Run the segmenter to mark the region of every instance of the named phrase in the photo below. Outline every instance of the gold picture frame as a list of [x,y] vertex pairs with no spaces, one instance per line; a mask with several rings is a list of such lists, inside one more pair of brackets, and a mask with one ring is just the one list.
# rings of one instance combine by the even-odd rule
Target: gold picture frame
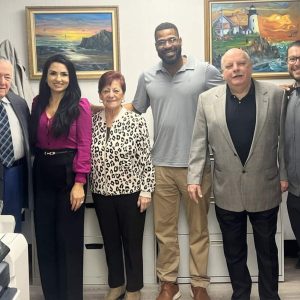
[[286,54],[289,43],[296,40],[300,40],[300,23],[299,19],[300,11],[300,1],[286,0],[287,1],[267,0],[246,1],[242,0],[233,1],[221,0],[205,0],[205,59],[220,69],[220,61],[222,56],[228,49],[236,47],[244,49],[249,55],[253,63],[253,76],[261,79],[284,78],[288,78]]
[[114,70],[119,71],[120,67],[118,11],[118,6],[84,7],[71,7],[31,6],[26,8],[26,13],[28,37],[29,73],[31,79],[40,79],[43,65],[47,58],[55,54],[63,54],[73,62],[75,66],[77,75],[79,79],[90,79],[99,78],[101,74],[109,70]]

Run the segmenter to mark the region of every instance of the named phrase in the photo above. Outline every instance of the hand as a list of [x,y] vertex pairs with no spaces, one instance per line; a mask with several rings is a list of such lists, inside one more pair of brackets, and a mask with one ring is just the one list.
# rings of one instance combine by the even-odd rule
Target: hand
[[93,115],[94,114],[95,114],[103,110],[104,110],[104,106],[102,105],[98,105],[90,104],[91,110]]
[[282,180],[280,181],[281,191],[282,193],[288,190],[288,181],[284,180]]
[[189,184],[188,187],[188,192],[190,197],[194,202],[198,203],[198,199],[203,197],[201,189],[201,186],[198,184]]
[[281,84],[283,85],[279,85],[279,87],[287,91],[289,91],[291,89],[292,85],[293,84]]
[[78,210],[84,202],[85,193],[84,190],[83,185],[85,184],[81,183],[75,182],[70,193],[71,210],[74,211]]
[[151,202],[151,198],[139,196],[137,203],[137,206],[140,207],[140,211],[141,213],[143,212],[150,206]]
[[130,111],[133,111],[134,109],[133,105],[131,104],[133,103],[127,102],[129,103],[124,103],[123,106],[124,108]]

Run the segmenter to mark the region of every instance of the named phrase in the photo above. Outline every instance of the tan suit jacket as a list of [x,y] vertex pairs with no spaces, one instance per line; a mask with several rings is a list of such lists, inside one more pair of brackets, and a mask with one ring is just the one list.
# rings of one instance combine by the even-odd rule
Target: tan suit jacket
[[279,152],[280,117],[283,95],[283,91],[273,84],[254,81],[256,102],[256,124],[252,143],[247,160],[243,167],[233,143],[227,126],[225,109],[226,105],[226,85],[219,86],[201,94],[199,99],[193,134],[190,156],[188,176],[188,184],[197,184],[201,183],[204,168],[209,144],[211,146],[214,158],[213,187],[216,204],[221,208],[232,211],[244,211],[255,212],[267,210],[278,206],[281,200],[280,179],[286,179],[282,148]]

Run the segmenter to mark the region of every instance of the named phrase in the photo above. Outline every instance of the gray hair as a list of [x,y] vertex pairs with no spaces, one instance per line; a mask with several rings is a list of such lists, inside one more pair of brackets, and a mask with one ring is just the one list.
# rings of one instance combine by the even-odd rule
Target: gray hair
[[245,57],[249,62],[251,65],[252,63],[251,59],[249,55],[245,50],[238,48],[232,48],[228,50],[223,54],[223,56],[221,58],[221,68],[223,72],[224,68],[224,56],[229,53],[236,50],[240,50],[242,53],[243,51],[243,53]]

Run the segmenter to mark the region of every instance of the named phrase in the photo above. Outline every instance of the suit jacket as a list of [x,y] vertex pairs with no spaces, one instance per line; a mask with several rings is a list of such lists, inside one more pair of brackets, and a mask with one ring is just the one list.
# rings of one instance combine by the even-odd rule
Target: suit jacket
[[[9,100],[16,115],[19,121],[21,126],[24,139],[24,145],[26,160],[26,173],[27,173],[25,177],[27,181],[26,188],[27,186],[27,192],[24,198],[23,208],[33,209],[33,193],[32,176],[32,172],[31,155],[29,141],[29,132],[28,128],[29,124],[29,116],[30,116],[28,107],[26,101],[22,98],[10,91],[6,96]],[[3,173],[2,164],[0,164],[0,187],[3,183],[2,181],[3,179],[2,175]],[[2,196],[2,190],[1,193]],[[1,191],[1,186],[0,189]]]
[[[297,115],[299,111],[297,107],[292,108],[295,115],[295,119],[293,121],[289,119],[287,123],[287,118],[291,118],[291,115],[287,115],[287,110],[289,105],[290,99],[290,92],[285,91],[282,109],[281,126],[281,130],[282,132],[281,137],[281,141],[284,145],[285,163],[287,173],[288,183],[289,181],[288,191],[294,195],[300,197],[300,179],[298,175],[300,170],[300,153],[297,152],[300,146],[300,141],[298,131],[294,128],[299,122]],[[293,97],[296,97],[296,104],[299,100],[297,94]],[[292,126],[291,122],[295,122]],[[288,136],[286,137],[287,132]]]
[[198,105],[193,134],[190,156],[188,176],[188,184],[197,184],[201,183],[208,148],[210,144],[214,158],[213,185],[215,201],[220,208],[232,211],[244,211],[255,212],[267,210],[278,206],[281,201],[280,179],[286,179],[286,175],[281,144],[279,150],[280,120],[283,91],[273,84],[254,81],[255,87],[256,109],[256,121],[254,134],[248,157],[244,166],[242,164],[233,143],[227,126],[225,109],[226,105],[226,85],[215,87],[200,95]]

